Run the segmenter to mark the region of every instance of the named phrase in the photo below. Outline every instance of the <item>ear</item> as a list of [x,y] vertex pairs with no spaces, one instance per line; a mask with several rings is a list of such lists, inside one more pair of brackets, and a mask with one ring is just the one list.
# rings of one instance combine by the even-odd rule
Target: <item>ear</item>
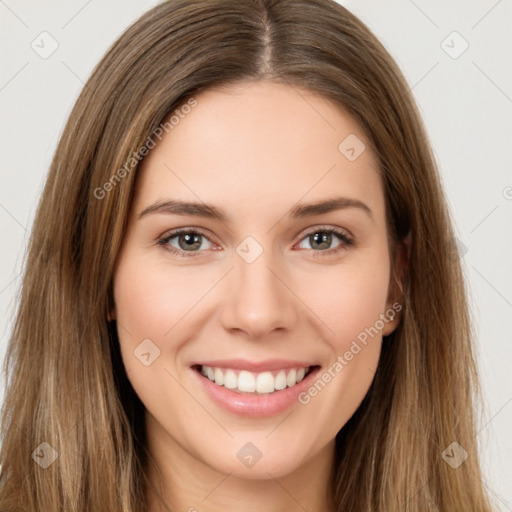
[[108,299],[107,300],[107,310],[108,308],[107,315],[107,321],[112,321],[116,319],[116,309],[115,304],[113,298],[109,295]]
[[387,309],[385,315],[389,320],[385,324],[382,334],[386,336],[392,333],[398,326],[401,317],[400,312],[403,308],[403,286],[404,280],[409,268],[412,243],[412,235],[410,231],[397,245],[395,255],[395,266],[391,271],[388,295],[388,299],[386,305]]

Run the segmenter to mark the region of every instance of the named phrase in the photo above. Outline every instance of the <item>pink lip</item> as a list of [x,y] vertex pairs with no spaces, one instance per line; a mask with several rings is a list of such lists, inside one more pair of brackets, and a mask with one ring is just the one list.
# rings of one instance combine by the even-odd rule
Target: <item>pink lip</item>
[[311,362],[306,362],[294,360],[276,359],[271,359],[257,362],[241,359],[225,359],[223,360],[215,360],[196,362],[192,366],[196,365],[249,371],[255,373],[266,371],[297,368],[306,368],[317,365],[319,363]]
[[[229,412],[242,416],[254,418],[270,417],[282,413],[298,402],[298,396],[309,387],[320,370],[320,366],[315,366],[303,380],[295,385],[269,394],[256,395],[237,392],[218,385],[211,381],[200,373],[199,367],[195,366],[191,370],[209,397],[218,405]],[[303,363],[296,364],[296,366],[302,367]],[[218,365],[219,361],[215,361],[215,365]],[[292,367],[296,367],[294,362]],[[228,364],[232,364],[231,360]]]

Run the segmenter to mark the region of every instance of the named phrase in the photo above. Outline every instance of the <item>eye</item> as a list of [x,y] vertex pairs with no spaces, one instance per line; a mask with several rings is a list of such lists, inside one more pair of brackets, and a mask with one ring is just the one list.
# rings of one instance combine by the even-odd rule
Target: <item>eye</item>
[[165,234],[162,238],[158,240],[158,244],[175,254],[182,256],[193,256],[202,249],[211,249],[212,243],[207,236],[207,235],[197,228],[188,228],[186,229],[181,229]]
[[[339,229],[328,227],[318,227],[313,230],[308,232],[301,240],[299,244],[299,248],[308,248],[303,246],[304,242],[309,243],[310,249],[316,251],[315,257],[319,256],[323,256],[335,253],[344,249],[353,244],[353,239],[345,232]],[[338,244],[332,247],[333,241],[335,243],[338,238]]]
[[[198,228],[183,228],[165,234],[156,242],[165,249],[179,256],[195,256],[203,250],[211,249],[215,250],[215,246],[206,233]],[[310,250],[314,251],[313,257],[326,256],[338,252],[345,249],[354,243],[352,238],[343,230],[330,227],[317,227],[304,235],[297,246],[301,249],[309,249],[303,246],[304,242],[310,243]],[[332,245],[338,238],[338,242],[333,248]]]

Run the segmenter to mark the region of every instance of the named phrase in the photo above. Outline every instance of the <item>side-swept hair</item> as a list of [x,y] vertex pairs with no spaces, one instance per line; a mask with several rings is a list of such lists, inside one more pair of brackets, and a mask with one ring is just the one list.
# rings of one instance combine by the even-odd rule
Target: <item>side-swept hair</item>
[[[337,435],[332,501],[335,511],[380,512],[488,512],[490,508],[482,484],[475,439],[473,398],[477,385],[467,301],[459,260],[452,253],[453,230],[435,163],[414,99],[396,63],[364,24],[343,7],[331,0],[168,0],[149,11],[121,35],[95,69],[76,102],[56,150],[33,227],[24,274],[19,307],[5,362],[7,382],[1,429],[0,511],[5,512],[144,512],[147,461],[143,406],[128,381],[121,361],[115,325],[106,320],[112,303],[112,276],[129,209],[137,167],[129,168],[102,199],[98,194],[174,109],[207,88],[247,80],[267,80],[306,88],[330,100],[351,114],[364,130],[378,159],[385,195],[389,232],[396,243],[410,233],[412,243],[408,272],[403,282],[404,309],[398,330],[384,339],[381,358],[372,386],[359,408]],[[455,440],[470,454],[456,471],[442,459],[441,452]],[[47,470],[35,463],[31,454],[45,441],[59,456]]]

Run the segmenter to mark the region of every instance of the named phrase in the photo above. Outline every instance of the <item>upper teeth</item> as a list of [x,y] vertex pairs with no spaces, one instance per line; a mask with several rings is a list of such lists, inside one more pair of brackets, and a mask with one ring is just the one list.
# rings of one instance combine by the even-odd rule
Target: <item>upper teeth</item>
[[241,392],[255,392],[263,394],[271,393],[277,390],[281,390],[294,385],[303,380],[308,368],[295,368],[287,370],[279,370],[274,376],[272,372],[268,371],[260,373],[254,373],[244,370],[238,371],[238,370],[215,368],[214,367],[202,366],[200,372],[211,381],[218,385],[224,385],[226,388]]

